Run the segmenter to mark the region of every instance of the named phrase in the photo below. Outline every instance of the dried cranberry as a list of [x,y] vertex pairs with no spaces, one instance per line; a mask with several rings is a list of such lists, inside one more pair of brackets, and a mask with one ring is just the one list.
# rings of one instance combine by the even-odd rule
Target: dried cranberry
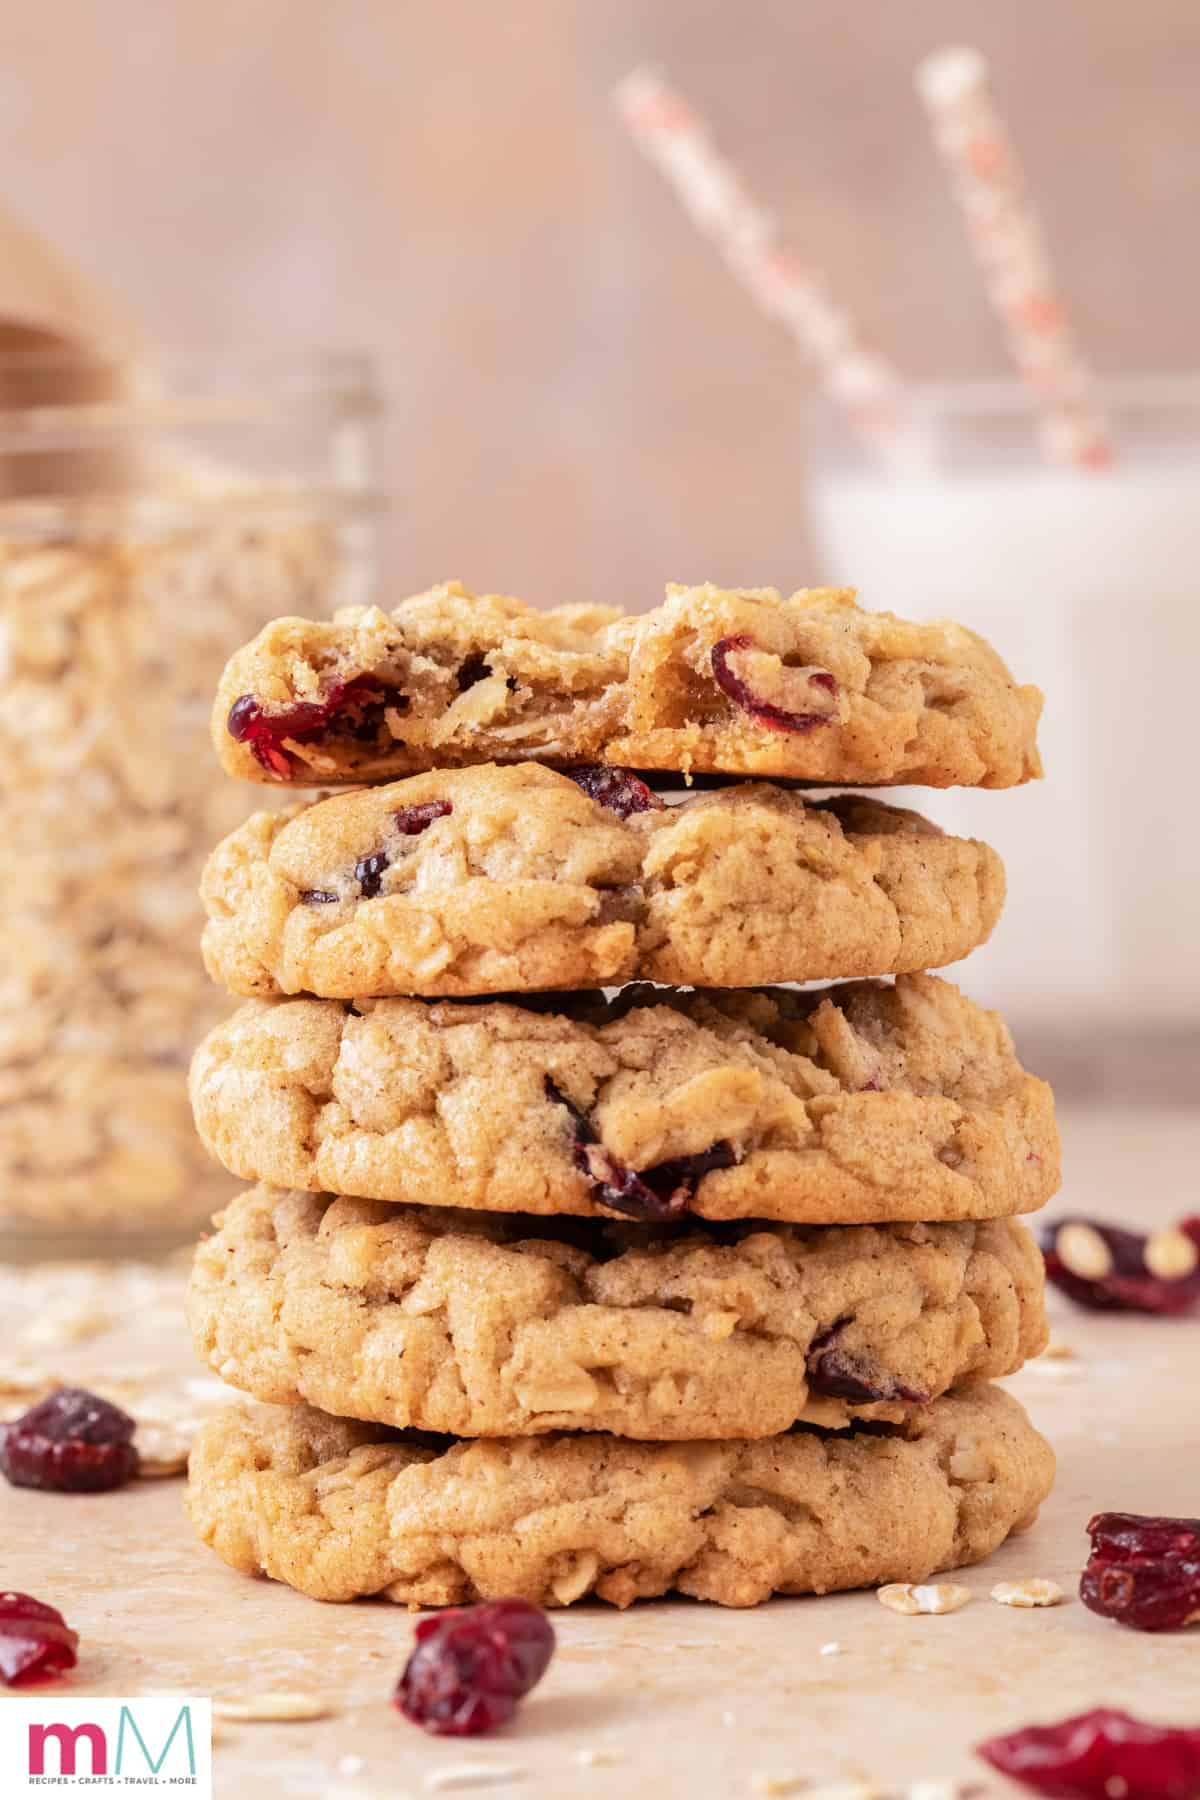
[[[805,733],[820,725],[829,724],[836,716],[839,691],[836,679],[829,671],[818,669],[809,671],[806,677],[810,703],[803,711],[787,708],[763,695],[755,693],[745,669],[745,658],[760,653],[753,637],[748,634],[735,634],[722,639],[712,648],[711,661],[714,677],[723,693],[769,728],[796,733]],[[788,671],[791,680],[798,680],[798,672]]]
[[78,1635],[67,1626],[61,1612],[23,1593],[10,1591],[0,1593],[0,1679],[9,1686],[22,1686],[52,1678],[75,1666]]
[[663,808],[665,803],[645,782],[628,770],[587,763],[565,771],[583,790],[587,795],[624,819],[635,813]]
[[378,851],[357,861],[354,870],[354,876],[360,885],[362,899],[368,899],[377,896],[381,890],[383,876],[390,864],[390,860],[385,851]]
[[461,694],[491,675],[492,670],[484,655],[477,651],[469,654],[459,666],[456,677],[457,690]]
[[738,1160],[732,1144],[721,1140],[705,1151],[666,1161],[638,1173],[629,1169],[604,1149],[590,1122],[547,1075],[543,1081],[547,1097],[567,1110],[574,1125],[576,1166],[592,1181],[596,1204],[637,1219],[669,1220],[685,1212],[702,1177],[708,1172],[733,1166]]
[[928,1404],[930,1394],[912,1388],[892,1376],[884,1376],[882,1382],[877,1373],[866,1360],[838,1347],[835,1341],[850,1320],[842,1319],[815,1340],[810,1348],[807,1365],[810,1386],[814,1392],[855,1402],[902,1401],[913,1404]]
[[597,1197],[602,1205],[635,1218],[674,1218],[686,1211],[703,1176],[712,1171],[733,1167],[738,1158],[731,1144],[722,1139],[704,1151],[668,1160],[638,1173],[626,1170],[613,1159],[608,1159],[612,1172]]
[[61,1388],[11,1423],[0,1427],[0,1472],[15,1486],[70,1492],[97,1492],[121,1486],[138,1472],[139,1456],[132,1442],[136,1422],[118,1407],[84,1390]]
[[1033,1726],[979,1744],[977,1753],[1002,1773],[1041,1794],[1063,1800],[1193,1800],[1200,1791],[1200,1729],[1163,1727],[1147,1724],[1119,1710],[1101,1708],[1046,1726]]
[[361,676],[346,682],[335,683],[321,701],[303,702],[268,716],[251,694],[242,695],[233,703],[227,718],[227,731],[236,741],[248,743],[255,759],[277,779],[288,780],[293,775],[293,761],[283,747],[284,741],[308,742],[324,734],[336,718],[350,734],[376,736],[388,706],[406,706],[406,698],[393,689],[382,689],[375,677]]
[[1087,1527],[1092,1547],[1080,1584],[1080,1597],[1090,1610],[1139,1630],[1156,1631],[1178,1629],[1200,1619],[1200,1520],[1115,1513],[1096,1514]]
[[250,739],[255,728],[262,715],[259,705],[250,694],[243,694],[231,706],[227,719],[227,730],[230,736],[240,742]]
[[[1094,1310],[1132,1311],[1170,1316],[1190,1312],[1200,1300],[1200,1259],[1175,1277],[1155,1273],[1146,1261],[1147,1247],[1167,1234],[1143,1234],[1080,1217],[1067,1217],[1041,1228],[1039,1235],[1048,1280],[1079,1304]],[[1200,1247],[1200,1220],[1186,1219],[1176,1229],[1176,1233]],[[1079,1256],[1080,1243],[1093,1246],[1097,1259],[1095,1265]]]
[[347,736],[358,742],[374,743],[383,727],[388,710],[405,711],[410,702],[398,689],[389,686],[379,689],[375,697],[359,698],[353,709],[336,713],[332,716],[326,729],[325,736]]
[[555,1649],[555,1633],[543,1610],[523,1600],[506,1600],[448,1611],[417,1624],[414,1649],[394,1693],[394,1702],[403,1715],[433,1734],[456,1736],[477,1735],[505,1723],[515,1714],[517,1704],[543,1676]]
[[396,827],[401,835],[414,836],[422,833],[439,818],[449,815],[454,811],[451,801],[439,799],[433,801],[399,809],[393,814]]
[[[492,676],[495,672],[482,653],[472,652],[460,665],[456,675],[457,690],[461,694],[480,682]],[[505,686],[510,693],[516,691],[519,684],[515,677],[510,675],[505,678]]]
[[[392,816],[400,836],[415,836],[422,833],[439,818],[451,814],[453,810],[452,802],[444,800],[435,801],[398,809]],[[361,899],[375,898],[381,891],[383,876],[392,861],[386,851],[380,850],[361,859],[355,864],[354,875],[361,887]]]

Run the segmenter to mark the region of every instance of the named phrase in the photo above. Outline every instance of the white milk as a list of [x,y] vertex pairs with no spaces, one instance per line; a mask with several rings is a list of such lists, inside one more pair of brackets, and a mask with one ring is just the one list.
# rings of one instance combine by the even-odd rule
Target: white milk
[[1038,465],[1031,435],[1028,460],[1001,454],[991,472],[976,454],[937,472],[884,475],[844,462],[817,469],[811,493],[821,582],[857,586],[863,604],[920,619],[953,617],[988,637],[1021,681],[1034,681],[1048,696],[1040,734],[1047,779],[1013,791],[906,792],[905,799],[954,832],[983,837],[1003,855],[1009,878],[1009,904],[991,944],[973,956],[962,977],[971,994],[1018,1020],[1171,1025],[1200,1018],[1200,835],[1194,772],[1200,753],[1200,434],[1184,442],[1176,431],[1169,442],[1131,453],[1108,471],[1091,476]]

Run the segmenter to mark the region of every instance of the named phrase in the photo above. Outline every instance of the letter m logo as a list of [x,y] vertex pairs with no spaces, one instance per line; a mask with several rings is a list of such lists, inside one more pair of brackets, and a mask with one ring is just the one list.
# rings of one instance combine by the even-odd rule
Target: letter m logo
[[59,1775],[74,1777],[77,1773],[77,1747],[80,1739],[86,1739],[90,1747],[91,1775],[107,1775],[107,1745],[105,1733],[99,1724],[84,1723],[73,1728],[64,1724],[41,1725],[31,1724],[28,1729],[29,1747],[29,1774],[45,1776],[46,1740],[53,1738],[58,1745]]
[[[119,1775],[125,1772],[123,1765],[126,1748],[126,1729],[130,1732],[150,1773],[156,1775],[161,1771],[173,1744],[182,1726],[188,1765],[187,1773],[193,1776],[197,1773],[190,1706],[184,1704],[180,1709],[158,1757],[153,1756],[130,1709],[122,1704],[119,1720],[115,1772]],[[130,1755],[134,1748],[130,1745]]]

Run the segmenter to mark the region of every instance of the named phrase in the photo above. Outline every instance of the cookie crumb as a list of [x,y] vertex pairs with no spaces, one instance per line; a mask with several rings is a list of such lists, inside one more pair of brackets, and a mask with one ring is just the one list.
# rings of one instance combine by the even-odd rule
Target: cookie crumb
[[616,1764],[623,1760],[622,1754],[614,1749],[601,1746],[599,1747],[586,1747],[575,1752],[573,1760],[581,1766],[607,1766]]
[[971,1595],[969,1588],[953,1583],[928,1584],[892,1583],[877,1590],[877,1600],[889,1610],[906,1615],[951,1613],[959,1610],[969,1602]]
[[1077,1353],[1073,1345],[1066,1339],[1052,1335],[1048,1341],[1038,1360],[1057,1361],[1069,1360],[1075,1358]]
[[122,1402],[138,1423],[134,1441],[141,1458],[139,1473],[143,1478],[162,1478],[185,1473],[194,1440],[205,1421],[218,1407],[229,1405],[229,1391],[218,1388],[218,1394],[205,1396],[201,1404],[190,1390],[203,1384],[191,1382],[185,1384],[157,1385],[139,1381],[130,1384],[134,1391],[121,1396]]
[[134,1440],[140,1459],[138,1473],[142,1478],[150,1479],[174,1476],[186,1472],[191,1443],[195,1433],[195,1425],[189,1430],[163,1422],[139,1419]]
[[834,1656],[842,1653],[842,1646],[840,1641],[832,1640],[820,1646],[819,1653],[822,1656]]
[[438,1792],[503,1784],[523,1779],[527,1772],[523,1765],[480,1762],[458,1764],[430,1771],[425,1775],[423,1785],[427,1791]]
[[0,1414],[11,1410],[24,1411],[28,1403],[44,1396],[58,1386],[66,1385],[60,1376],[49,1373],[35,1365],[4,1360],[0,1365]]
[[1048,1361],[1040,1357],[1025,1365],[1025,1371],[1035,1372],[1043,1381],[1050,1380],[1057,1382],[1076,1381],[1083,1372],[1083,1364],[1073,1356],[1067,1359]]
[[108,1331],[114,1323],[113,1314],[99,1307],[87,1305],[66,1305],[44,1311],[27,1325],[21,1333],[21,1340],[27,1344],[40,1347],[62,1347],[85,1342]]
[[1025,1578],[1017,1581],[1006,1581],[995,1584],[991,1590],[991,1598],[1003,1605],[1020,1608],[1051,1607],[1060,1604],[1065,1599],[1064,1590],[1056,1582],[1043,1578]]
[[854,1781],[803,1789],[804,1800],[884,1800],[884,1791],[873,1783]]
[[315,1720],[330,1716],[334,1710],[331,1704],[311,1693],[286,1691],[262,1694],[243,1701],[213,1700],[213,1718],[231,1722],[281,1722]]
[[341,1757],[336,1766],[336,1771],[339,1775],[356,1776],[361,1773],[365,1766],[364,1758],[354,1754],[348,1754]]
[[767,1796],[785,1796],[800,1792],[802,1785],[801,1778],[793,1775],[773,1775],[766,1773],[756,1773],[751,1778],[751,1789],[755,1794]]

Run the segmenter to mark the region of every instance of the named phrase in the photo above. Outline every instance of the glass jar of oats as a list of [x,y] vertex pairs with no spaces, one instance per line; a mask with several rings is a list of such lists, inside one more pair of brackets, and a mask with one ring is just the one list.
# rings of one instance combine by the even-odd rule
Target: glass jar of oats
[[42,353],[0,360],[0,1027],[0,1246],[31,1237],[116,1243],[193,1231],[233,1189],[199,1148],[187,1109],[186,1064],[197,1039],[231,1004],[206,980],[199,957],[199,869],[217,840],[270,795],[221,776],[208,742],[208,713],[225,658],[272,615],[314,615],[373,596],[377,398],[369,366],[359,357],[225,359],[194,357],[152,366]]

